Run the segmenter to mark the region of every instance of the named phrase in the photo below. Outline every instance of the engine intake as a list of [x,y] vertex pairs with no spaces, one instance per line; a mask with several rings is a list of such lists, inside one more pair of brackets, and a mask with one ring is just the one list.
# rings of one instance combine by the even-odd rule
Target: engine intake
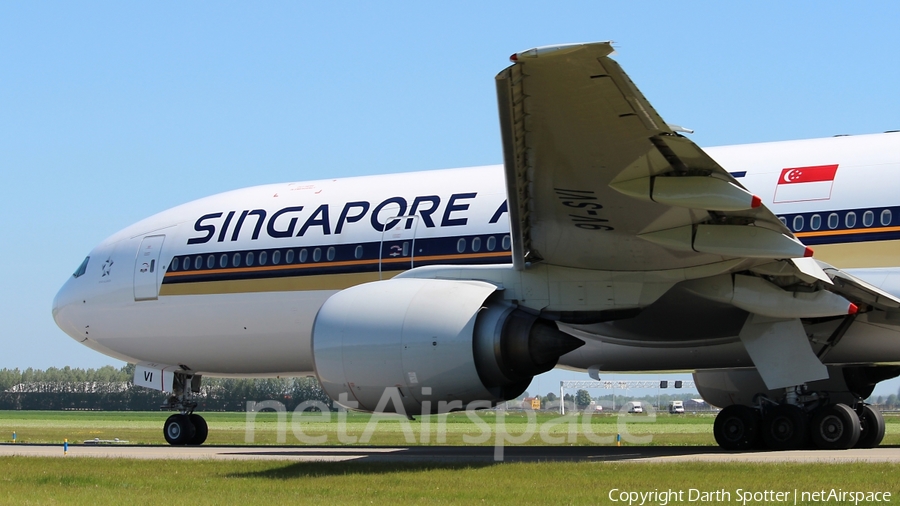
[[[561,355],[584,345],[582,341],[558,330],[554,323],[539,319],[494,296],[497,287],[486,282],[403,278],[360,285],[339,292],[328,299],[318,313],[313,329],[312,346],[316,373],[326,393],[334,399],[355,402],[358,409],[375,411],[380,401],[384,410],[409,414],[445,412],[464,408],[471,402],[488,401],[492,404],[513,398],[524,392],[534,375],[553,369]],[[385,393],[402,403],[385,402]]]

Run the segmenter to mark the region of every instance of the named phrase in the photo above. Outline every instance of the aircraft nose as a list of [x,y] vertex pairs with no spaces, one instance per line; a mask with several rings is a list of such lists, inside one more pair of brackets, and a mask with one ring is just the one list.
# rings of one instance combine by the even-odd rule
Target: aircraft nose
[[66,281],[57,293],[52,302],[52,315],[57,326],[72,338],[80,341],[84,340],[81,318],[81,307],[84,302],[82,298],[82,287],[79,279],[86,269],[89,258],[85,260],[75,274]]

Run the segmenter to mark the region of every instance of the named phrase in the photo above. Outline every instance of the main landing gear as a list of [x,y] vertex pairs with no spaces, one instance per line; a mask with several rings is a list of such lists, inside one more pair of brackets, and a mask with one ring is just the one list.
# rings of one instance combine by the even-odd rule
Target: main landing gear
[[879,411],[861,402],[852,407],[846,404],[822,402],[818,395],[800,395],[796,391],[788,393],[785,403],[779,404],[764,398],[758,407],[735,405],[724,408],[717,416],[714,425],[714,435],[718,444],[725,450],[744,450],[755,449],[788,450],[812,447],[822,449],[872,448],[879,445],[884,436],[885,422]]
[[201,376],[197,375],[192,376],[181,373],[175,373],[173,395],[168,399],[167,404],[162,407],[180,412],[169,416],[164,425],[164,437],[169,444],[177,446],[184,445],[202,445],[208,437],[208,426],[204,418],[193,412],[198,403],[193,399],[193,394],[199,392]]

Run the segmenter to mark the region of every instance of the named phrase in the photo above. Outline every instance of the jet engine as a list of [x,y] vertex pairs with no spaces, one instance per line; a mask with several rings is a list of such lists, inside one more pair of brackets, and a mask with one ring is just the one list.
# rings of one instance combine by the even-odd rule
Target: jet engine
[[583,341],[559,331],[555,323],[538,318],[501,299],[497,285],[478,281],[403,278],[358,285],[339,292],[328,299],[318,313],[313,327],[312,344],[315,369],[321,385],[330,397],[353,408],[370,411],[400,412],[405,414],[438,413],[466,408],[471,403],[481,401],[476,407],[487,407],[520,395],[534,376],[552,369],[562,355],[583,345]]

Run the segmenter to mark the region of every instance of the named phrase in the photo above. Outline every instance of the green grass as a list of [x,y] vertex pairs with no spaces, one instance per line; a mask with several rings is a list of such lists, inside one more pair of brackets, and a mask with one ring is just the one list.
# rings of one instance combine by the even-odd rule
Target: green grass
[[[715,445],[712,434],[713,414],[671,416],[665,413],[658,414],[654,422],[646,422],[646,416],[629,415],[621,419],[614,415],[607,414],[591,416],[590,429],[596,436],[594,442],[585,436],[583,421],[577,417],[562,418],[556,413],[539,413],[534,416],[535,432],[527,439],[523,436],[528,428],[529,417],[523,412],[510,412],[498,419],[494,411],[478,412],[478,421],[487,425],[477,425],[464,413],[454,413],[445,417],[431,416],[408,422],[395,416],[381,416],[376,426],[371,415],[362,413],[345,413],[345,437],[339,432],[338,413],[331,413],[329,422],[323,421],[320,414],[308,413],[301,415],[287,414],[285,424],[279,424],[276,413],[257,413],[252,432],[252,441],[248,440],[246,413],[203,413],[210,427],[208,445],[279,444],[306,444],[295,431],[312,438],[323,438],[326,445],[362,444],[375,445],[447,444],[451,445],[494,444],[497,436],[496,428],[499,421],[510,438],[521,442],[505,442],[509,444],[541,445],[546,444],[585,445],[612,444],[616,433],[622,433],[625,444],[638,444],[624,433],[637,437],[652,437],[650,445]],[[17,434],[17,441],[28,443],[60,443],[65,439],[74,444],[93,438],[126,440],[133,444],[163,444],[162,425],[169,412],[72,412],[0,411],[0,441],[10,441],[14,430]],[[900,416],[888,415],[885,445],[900,445]],[[366,440],[366,428],[374,429]],[[284,427],[283,440],[278,428]],[[405,428],[411,433],[412,439],[406,434]],[[487,426],[492,432],[485,433]]]
[[830,488],[865,491],[891,491],[895,502],[900,490],[897,479],[900,464],[819,464],[681,463],[677,464],[599,463],[416,464],[358,463],[288,463],[276,461],[149,461],[117,459],[1,457],[0,462],[0,504],[87,504],[92,506],[159,503],[212,504],[441,504],[451,503],[518,504],[613,504],[608,499],[611,488],[628,491],[683,490],[686,497],[690,488],[709,491],[724,489],[732,494],[730,503],[739,504],[736,489],[751,490],[816,491]]
[[[492,445],[496,439],[498,421],[512,438],[524,439],[529,423],[529,416],[521,412],[510,412],[502,416],[488,411],[477,413],[477,419],[485,425],[477,425],[464,413],[424,417],[411,421],[390,415],[373,418],[370,414],[350,412],[340,415],[332,413],[329,421],[323,421],[322,415],[317,413],[287,414],[285,423],[280,425],[276,413],[258,413],[253,423],[252,440],[248,439],[248,422],[246,413],[203,413],[210,427],[207,443],[215,445],[272,444],[302,444],[300,437],[325,438],[324,444],[337,445],[346,444],[395,445],[424,444],[479,444]],[[96,438],[126,440],[133,444],[162,444],[162,424],[169,412],[68,412],[2,411],[0,415],[0,441],[9,441],[14,430],[20,443],[59,443],[66,439],[73,443]],[[596,415],[591,418],[591,432],[611,443],[617,433],[627,432],[636,436],[653,435],[653,445],[712,445],[712,415],[671,416],[661,413],[654,423],[641,423],[646,417],[628,415],[623,419],[625,426],[620,426],[618,417],[611,415]],[[534,434],[521,444],[546,444],[552,440],[559,444],[598,444],[584,436],[583,420],[579,417],[568,416],[564,418],[554,413],[539,413],[534,416]],[[345,416],[344,433],[339,432],[338,416]],[[472,439],[485,439],[480,443],[473,443]],[[283,437],[279,432],[280,427],[284,428]]]
[[[687,504],[689,489],[729,491],[731,504],[741,504],[736,490],[818,491],[824,489],[893,492],[892,503],[900,496],[900,464],[844,463],[839,464],[679,463],[580,462],[576,463],[411,463],[246,461],[202,460],[196,461],[70,458],[0,457],[0,504],[142,504],[181,502],[189,504],[405,504],[409,503],[592,504],[628,504],[608,500],[611,489],[641,492],[683,490],[685,500],[669,504]],[[20,442],[60,443],[66,437],[73,443],[96,437],[128,439],[139,444],[162,444],[161,425],[168,412],[0,412],[0,441],[6,441],[15,429]],[[712,445],[712,415],[659,416],[654,423],[637,423],[638,417],[626,417],[628,431],[636,435],[653,435],[653,445]],[[246,413],[203,413],[210,425],[210,444],[245,445]],[[584,437],[581,425],[576,425],[574,444],[566,440],[569,424],[552,422],[579,420],[541,412],[533,420],[551,436],[563,439],[558,444],[594,445]],[[445,422],[446,444],[468,444],[463,436],[477,436],[482,431],[465,413],[448,415]],[[294,420],[308,435],[327,435],[327,444],[340,444],[335,413],[327,424],[316,414],[306,414]],[[407,445],[400,420],[381,421],[367,445]],[[256,421],[255,444],[277,444],[278,425],[275,413],[260,413]],[[409,423],[418,445],[424,432],[432,443],[437,442],[438,416]],[[599,435],[612,436],[620,429],[616,415],[592,416],[591,429]],[[528,415],[513,412],[500,416],[506,431],[515,437],[528,427]],[[347,413],[346,434],[359,438],[373,418],[363,413]],[[900,417],[888,416],[886,445],[900,443]],[[495,412],[480,412],[478,421],[495,427]],[[300,444],[291,431],[289,415],[286,444]],[[538,433],[522,444],[545,444]],[[492,445],[494,438],[478,444]]]

